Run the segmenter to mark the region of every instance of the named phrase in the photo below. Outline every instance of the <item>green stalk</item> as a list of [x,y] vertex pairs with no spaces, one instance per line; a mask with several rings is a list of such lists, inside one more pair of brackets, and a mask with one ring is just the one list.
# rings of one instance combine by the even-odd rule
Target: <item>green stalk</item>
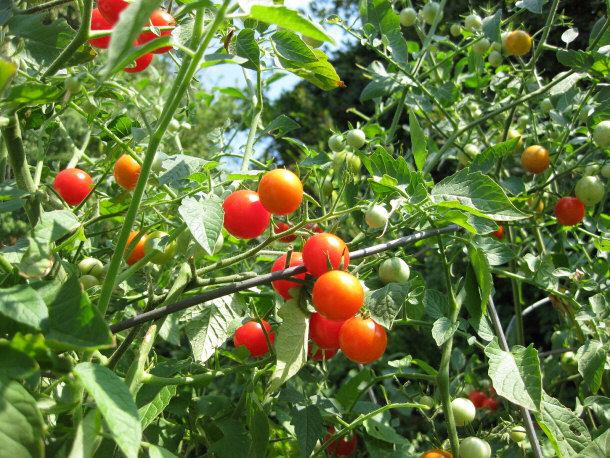
[[262,115],[263,109],[262,82],[260,68],[257,72],[256,104],[254,108],[256,111],[252,120],[244,153],[241,167],[241,171],[247,171],[249,168],[249,163],[253,152],[253,148],[256,134]]
[[5,181],[6,173],[7,162],[8,158],[8,154],[6,144],[4,140],[0,136],[0,183],[3,183]]

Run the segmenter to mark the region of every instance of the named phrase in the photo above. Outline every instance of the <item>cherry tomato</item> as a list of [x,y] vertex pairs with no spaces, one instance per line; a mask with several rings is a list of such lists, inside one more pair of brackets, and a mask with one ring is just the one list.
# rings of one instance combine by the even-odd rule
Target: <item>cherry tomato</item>
[[[144,70],[149,66],[152,61],[153,57],[153,53],[147,53],[136,59],[133,65],[129,67],[123,68],[123,71],[130,73],[138,73]],[[136,41],[135,46],[139,45]]]
[[432,408],[435,406],[435,402],[433,398],[430,396],[424,395],[419,398],[419,403],[427,406],[427,408]]
[[601,201],[605,193],[605,187],[603,182],[596,176],[583,176],[577,183],[575,187],[575,196],[586,206],[590,206],[595,205]]
[[344,137],[340,134],[334,134],[329,138],[328,143],[329,148],[334,152],[340,152],[345,150],[346,145]]
[[343,321],[355,316],[363,305],[364,299],[364,291],[358,279],[352,275],[346,272],[338,270],[334,270],[325,273],[318,278],[314,285],[312,295],[312,300],[315,310],[330,321]]
[[527,148],[522,154],[521,161],[524,168],[531,173],[538,174],[543,172],[550,166],[550,159],[548,151],[543,147],[539,145],[534,145]]
[[378,272],[380,278],[384,284],[395,282],[399,283],[408,281],[410,274],[410,269],[406,262],[400,258],[393,257],[385,260],[380,264]]
[[516,426],[511,430],[509,434],[511,439],[515,442],[520,442],[526,439],[526,431],[524,427],[520,426]]
[[[284,232],[290,229],[291,227],[292,226],[284,222],[278,222],[276,228],[274,228],[274,233],[277,234]],[[292,234],[287,236],[286,236],[279,239],[280,242],[285,243],[290,243],[296,240],[297,236],[296,234]]]
[[245,239],[251,239],[259,236],[264,233],[268,226],[270,221],[270,213],[263,206],[260,201],[259,196],[256,192],[249,190],[239,190],[229,195],[225,200],[223,204],[224,214],[224,227],[230,234],[238,238]]
[[504,226],[500,224],[502,223],[497,221],[496,222],[497,225],[498,223],[499,229],[491,233],[496,237],[496,238],[500,240],[503,239],[504,235]]
[[[348,456],[354,452],[357,446],[357,436],[352,433],[350,438],[349,434],[338,439],[332,442],[328,445],[326,450],[331,454],[335,456]],[[335,428],[331,426],[328,431],[324,439],[324,442],[328,441],[335,432]]]
[[265,328],[270,344],[273,344],[275,336],[273,332],[270,332],[271,326],[265,320],[261,320],[262,324],[256,321],[249,321],[237,329],[234,336],[234,343],[236,348],[244,344],[250,352],[250,357],[258,357],[267,353],[269,349],[262,325]]
[[335,173],[339,173],[343,164],[350,169],[352,173],[356,174],[360,172],[361,167],[362,163],[360,158],[355,154],[348,152],[343,151],[334,154],[332,161],[332,168]]
[[59,172],[55,178],[53,186],[55,191],[70,205],[78,205],[88,196],[93,186],[93,181],[89,174],[77,168],[68,168]]
[[556,204],[554,208],[554,212],[557,219],[561,224],[568,226],[576,225],[584,218],[585,212],[585,206],[575,197],[567,196],[560,199]]
[[[110,30],[113,28],[113,24],[106,20],[102,15],[98,8],[94,8],[92,11],[91,24],[91,31],[102,30]],[[110,35],[98,38],[90,39],[88,40],[91,45],[95,47],[103,49],[107,49],[109,45],[111,36]]]
[[531,37],[527,32],[521,30],[517,30],[512,32],[507,36],[506,41],[506,47],[509,52],[514,55],[521,56],[529,52],[531,48],[532,44]]
[[99,279],[103,278],[104,274],[104,267],[101,261],[95,258],[84,258],[79,262],[78,266],[80,271],[82,275],[91,275]]
[[[134,264],[145,256],[144,246],[148,237],[146,234],[142,234],[139,240],[125,261],[129,266]],[[137,235],[140,231],[132,231],[129,236],[127,244],[124,253],[127,253],[128,250],[132,241]]]
[[303,259],[308,271],[313,275],[318,277],[328,271],[328,259],[334,270],[338,268],[343,260],[343,270],[347,269],[349,262],[349,251],[344,241],[335,235],[328,233],[320,233],[314,235],[307,240],[303,248]]
[[318,347],[315,354],[312,353],[313,349],[313,345],[309,344],[308,347],[308,357],[313,359],[317,361],[329,360],[338,353],[338,348],[334,349],[325,349]]
[[275,215],[287,215],[293,212],[300,206],[303,196],[303,186],[298,176],[289,170],[283,169],[275,169],[265,174],[260,181],[258,188],[258,192],[262,205],[266,210]]
[[[149,24],[155,27],[162,27],[175,25],[175,20],[171,14],[161,10],[155,10],[150,17]],[[138,38],[138,44],[144,44],[159,37],[153,31],[140,34]],[[171,46],[157,48],[156,50],[151,52],[157,54],[165,53],[174,48]],[[160,36],[164,36],[171,35],[172,31],[170,30],[160,31]]]
[[83,290],[87,290],[94,286],[99,285],[100,283],[99,279],[95,276],[86,274],[87,275],[82,275],[79,279],[80,282],[82,286]]
[[431,449],[422,454],[421,458],[451,458],[453,457],[451,453],[447,451],[439,449]]
[[118,22],[120,13],[131,4],[123,0],[98,0],[97,3],[98,8],[102,16],[108,21],[113,24]]
[[[272,282],[272,285],[276,292],[282,297],[286,299],[291,299],[292,297],[289,293],[289,289],[300,285],[297,283],[287,280],[277,280]],[[276,272],[285,268],[287,255],[285,253],[275,261],[272,267],[272,272]],[[293,252],[290,259],[289,267],[294,267],[303,264],[302,254],[299,252]],[[306,274],[305,273],[295,275],[295,278],[304,279]]]
[[399,14],[399,19],[402,26],[407,27],[413,26],[417,20],[417,13],[412,7],[408,7],[401,10]]
[[454,417],[456,426],[463,426],[473,421],[475,417],[476,413],[476,409],[474,404],[468,399],[462,398],[455,398],[451,403],[451,407]]
[[483,392],[479,390],[473,390],[468,396],[468,398],[473,404],[476,408],[480,408],[482,406],[483,402],[487,397],[484,392]]
[[428,1],[421,10],[421,14],[427,24],[432,25],[435,19],[439,14],[442,19],[443,12],[440,9],[440,5],[434,1]]
[[489,444],[485,441],[475,437],[468,437],[461,442],[459,447],[460,453],[460,458],[491,458],[491,448]]
[[311,314],[309,322],[309,336],[314,343],[319,347],[325,349],[338,349],[340,345],[339,338],[340,330],[345,321],[335,321],[329,320],[319,313],[315,312]]
[[339,339],[340,341],[340,348],[347,358],[357,363],[366,364],[374,362],[382,356],[387,346],[387,335],[385,329],[370,318],[354,317],[345,322],[340,331]]
[[366,136],[364,132],[360,129],[353,129],[348,132],[346,137],[347,143],[351,148],[357,149],[361,148],[366,142]]
[[482,403],[481,406],[483,408],[488,408],[492,410],[493,411],[497,411],[498,409],[498,403],[493,399],[489,398],[485,398]]
[[[150,260],[152,263],[161,265],[169,263],[174,257],[176,250],[177,246],[176,239],[170,243],[165,245],[164,251],[158,251]],[[145,254],[147,254],[155,250],[156,239],[163,239],[170,236],[165,232],[159,231],[155,231],[150,234],[147,239],[144,246]]]
[[141,167],[130,155],[122,155],[116,162],[114,168],[114,176],[118,185],[127,190],[131,190],[135,189],[141,171]]
[[365,222],[372,228],[377,228],[384,227],[388,220],[389,215],[386,209],[381,205],[376,205],[371,207],[366,211],[365,216]]
[[606,120],[600,122],[595,128],[593,132],[593,139],[595,143],[599,146],[603,148],[607,148],[610,144],[610,120]]

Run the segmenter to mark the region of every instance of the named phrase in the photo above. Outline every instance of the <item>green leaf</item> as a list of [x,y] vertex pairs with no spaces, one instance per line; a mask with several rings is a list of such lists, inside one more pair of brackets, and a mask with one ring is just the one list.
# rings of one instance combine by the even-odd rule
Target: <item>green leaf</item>
[[17,70],[17,66],[13,63],[4,59],[0,59],[0,95],[4,93],[4,91],[9,84],[15,74]]
[[573,457],[575,458],[607,458],[610,454],[610,430],[606,430],[604,433],[595,439],[579,453]]
[[367,291],[366,296],[366,301],[367,307],[374,321],[388,329],[391,329],[395,319],[406,299],[409,292],[408,283],[396,283],[392,282],[379,289],[372,291]]
[[587,71],[593,64],[595,60],[591,53],[580,50],[559,50],[556,54],[557,60],[562,64],[569,67],[581,72]]
[[253,440],[252,445],[252,451],[257,458],[265,458],[267,455],[267,449],[269,442],[270,433],[269,418],[257,400],[253,399],[251,395],[249,404],[248,427]]
[[149,454],[149,458],[176,458],[176,455],[175,455],[171,452],[165,448],[155,445],[151,444],[148,448]]
[[257,42],[254,37],[255,31],[252,29],[242,29],[239,33],[236,39],[235,47],[235,51],[238,56],[245,58],[248,62],[243,63],[242,66],[256,71],[260,70],[260,50]]
[[592,410],[596,417],[602,428],[610,430],[610,398],[602,396],[589,396],[584,400],[583,406]]
[[82,419],[78,425],[70,453],[69,458],[75,458],[90,457],[94,456],[95,452],[102,440],[102,436],[100,435],[102,427],[101,417],[98,409],[91,409]]
[[152,401],[137,410],[140,418],[142,430],[143,431],[163,412],[177,392],[177,385],[168,385],[162,387]]
[[545,0],[520,0],[514,5],[520,8],[524,8],[531,12],[535,14],[542,14],[542,7]]
[[31,237],[26,238],[28,244],[27,248],[23,256],[20,260],[19,265],[20,274],[27,278],[41,278],[48,275],[53,265],[53,261],[49,243],[43,241],[43,242]]
[[278,329],[274,345],[277,357],[277,362],[273,373],[269,381],[268,392],[271,393],[279,389],[285,382],[296,374],[303,366],[307,360],[308,321],[307,316],[296,300],[286,300],[283,306],[279,309],[278,314],[283,320]]
[[579,348],[576,357],[578,361],[578,368],[579,372],[582,376],[585,383],[592,393],[596,394],[601,385],[604,369],[609,347],[596,340],[587,340],[585,344]]
[[[140,124],[136,121],[132,121],[128,116],[122,115],[114,118],[109,122],[107,123],[106,127],[116,136],[120,139],[126,138],[132,134],[132,129],[140,127]],[[110,141],[111,139],[110,135],[105,132],[101,132],[99,135],[101,140]]]
[[259,138],[266,134],[269,134],[277,138],[282,138],[285,134],[301,127],[296,121],[292,119],[285,115],[280,115],[273,120],[264,130],[260,135]]
[[291,61],[278,56],[278,60],[282,68],[312,83],[321,89],[326,91],[334,89],[338,87],[345,87],[345,85],[340,79],[333,66],[328,61],[328,57],[325,53],[318,49],[314,49],[317,60],[310,63]]
[[495,145],[487,149],[475,157],[469,165],[469,170],[471,174],[479,171],[484,174],[497,165],[500,159],[506,155],[511,153],[514,151],[515,147],[519,140],[519,138],[514,138],[507,141]]
[[291,424],[294,425],[295,431],[301,452],[304,457],[309,457],[319,439],[323,439],[326,430],[319,408],[315,405],[308,405],[304,407],[296,406],[292,410],[292,419]]
[[78,363],[73,372],[80,378],[85,388],[95,401],[115,441],[125,455],[129,458],[137,458],[142,434],[141,426],[137,408],[127,386],[110,370],[102,366],[88,362]]
[[210,451],[220,458],[224,458],[247,457],[252,442],[250,436],[244,426],[240,421],[233,419],[226,419],[214,423],[222,433],[223,438],[213,443],[210,447]]
[[541,413],[536,414],[537,422],[550,440],[556,452],[559,457],[573,457],[587,447],[591,441],[591,437],[585,423],[569,409],[564,406],[557,400],[543,392],[541,407]]
[[526,218],[527,216],[514,207],[500,186],[488,177],[479,172],[470,173],[466,168],[442,180],[433,187],[431,193],[431,198],[436,205],[443,207],[457,208],[495,220],[510,221]]
[[458,209],[450,209],[448,210],[442,209],[441,215],[437,218],[439,223],[454,223],[464,228],[474,234],[486,234],[496,230],[496,223],[484,217]]
[[80,225],[78,218],[71,211],[65,210],[54,210],[56,211],[46,212],[42,214],[39,222],[34,231],[34,235],[37,240],[42,242],[51,243],[56,241],[62,237],[76,230]]
[[472,326],[479,337],[485,341],[490,342],[494,337],[494,332],[488,320],[481,307],[480,292],[473,267],[470,264],[467,268],[464,287],[459,293],[457,297],[461,304],[465,304],[469,314],[468,322]]
[[600,17],[595,23],[591,29],[588,44],[591,45],[596,41],[600,33],[604,30],[604,33],[596,44],[594,49],[598,49],[609,44],[610,44],[610,28],[603,29],[606,21],[606,17]]
[[415,85],[410,79],[403,75],[399,75],[395,73],[388,73],[384,67],[380,63],[376,61],[370,64],[369,68],[372,74],[372,79],[363,89],[359,98],[361,102],[367,101],[376,98],[389,96],[403,89],[404,85]]
[[441,317],[434,322],[432,329],[432,336],[440,348],[445,342],[451,338],[459,326],[459,322],[452,323],[449,319],[445,317]]
[[409,120],[411,139],[412,149],[415,165],[420,172],[422,171],[426,160],[427,154],[426,140],[424,132],[420,125],[414,112],[410,109],[409,114]]
[[505,264],[515,258],[515,254],[508,244],[507,244],[488,236],[486,237],[476,237],[473,243],[478,248],[484,252],[488,261],[490,266],[496,266]]
[[12,180],[8,180],[0,184],[0,201],[7,200],[29,196],[31,193],[25,191],[18,188],[14,179]]
[[485,251],[474,246],[470,245],[468,249],[470,259],[481,293],[481,299],[480,306],[483,313],[486,313],[486,308],[491,292],[493,285],[493,280],[489,263]]
[[0,365],[3,375],[11,378],[24,379],[38,371],[39,367],[36,361],[27,354],[12,347],[9,342],[3,339],[0,339]]
[[213,253],[215,244],[219,237],[223,226],[224,216],[224,212],[222,206],[222,201],[216,196],[207,197],[200,194],[183,198],[178,211],[186,223],[193,237],[200,246],[209,254]]
[[[41,296],[29,285],[22,284],[6,288],[0,289],[0,316],[15,322],[27,329],[36,330],[46,330],[49,326],[49,317],[47,307]],[[0,328],[3,333],[7,333],[9,329],[4,329],[4,325]]]
[[369,383],[372,379],[371,371],[365,367],[347,382],[342,383],[340,387],[336,393],[335,397],[341,404],[344,409],[347,409],[359,399],[364,394],[359,388],[364,384]]
[[279,55],[288,60],[299,62],[314,62],[318,60],[315,54],[302,40],[298,35],[286,30],[282,30],[273,34],[271,38]]
[[324,29],[318,24],[309,20],[297,12],[286,7],[282,6],[273,6],[253,5],[250,10],[249,16],[253,19],[270,24],[274,24],[281,27],[301,34],[319,41],[327,41],[335,45],[335,43],[332,37],[326,33]]
[[8,94],[4,101],[4,103],[27,105],[39,105],[47,103],[60,102],[63,91],[57,87],[54,86],[31,82],[18,85],[11,86]]
[[392,55],[395,60],[403,65],[407,63],[409,58],[409,52],[407,44],[402,34],[401,30],[399,17],[394,11],[391,4],[386,0],[366,0],[366,13],[362,20],[363,24],[372,24],[382,37],[387,39],[392,51]]
[[0,436],[1,452],[3,457],[44,457],[44,424],[42,416],[37,406],[36,401],[20,383],[0,377]]
[[489,359],[489,376],[498,395],[503,397],[515,404],[526,408],[530,410],[539,412],[541,408],[542,390],[542,384],[539,360],[537,351],[531,345],[526,348],[519,346],[515,346],[508,352],[501,350],[496,338],[485,347],[485,353]]
[[426,289],[424,299],[425,311],[427,315],[436,320],[437,319],[445,316],[448,314],[449,306],[447,296],[439,291],[432,289]]
[[159,185],[171,184],[174,187],[181,187],[189,183],[185,179],[185,178],[206,168],[206,166],[209,162],[197,157],[180,154],[169,157],[162,162],[162,167],[165,171],[159,178]]
[[500,28],[501,24],[502,10],[498,9],[494,14],[486,17],[482,20],[482,30],[484,35],[491,41],[501,43],[501,32]]

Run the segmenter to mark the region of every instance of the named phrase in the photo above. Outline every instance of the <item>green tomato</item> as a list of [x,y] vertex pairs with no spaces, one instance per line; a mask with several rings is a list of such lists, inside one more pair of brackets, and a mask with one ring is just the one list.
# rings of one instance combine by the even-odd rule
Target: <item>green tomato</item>
[[78,266],[80,270],[82,275],[92,275],[98,279],[102,279],[105,274],[104,270],[104,266],[101,261],[95,258],[85,258],[79,262]]
[[322,187],[322,192],[325,197],[329,197],[332,195],[333,189],[333,185],[332,181],[330,177],[326,177],[323,182]]
[[410,274],[410,269],[406,262],[400,258],[394,257],[385,260],[381,263],[378,272],[383,283],[386,284],[393,282],[400,283],[408,281]]
[[151,166],[152,171],[157,174],[159,174],[162,170],[162,165],[163,159],[162,154],[164,153],[157,152],[154,157],[153,162]]
[[451,403],[451,407],[454,417],[456,426],[463,426],[473,421],[475,417],[476,413],[476,408],[472,402],[468,399],[464,398],[455,398]]
[[502,64],[502,54],[497,51],[493,51],[489,54],[488,59],[489,63],[494,67],[497,67]]
[[610,163],[605,163],[601,168],[600,172],[603,177],[608,179],[609,177],[610,179]]
[[100,282],[97,277],[87,274],[86,275],[82,275],[79,279],[80,282],[84,290],[88,290],[92,287],[100,284]]
[[440,10],[440,5],[433,1],[431,1],[424,5],[421,13],[424,20],[427,24],[432,25],[437,15],[440,15],[442,19],[442,13]]
[[80,91],[82,87],[82,84],[79,78],[75,76],[73,76],[68,78],[64,81],[64,85],[66,89],[66,90],[73,94]]
[[461,442],[459,447],[460,453],[460,458],[491,458],[491,447],[487,442],[476,437],[468,437]]
[[550,100],[548,99],[543,99],[541,103],[540,102],[540,107],[542,111],[542,112],[547,113],[551,111],[553,107],[553,106]]
[[365,220],[368,225],[373,228],[377,228],[384,227],[388,220],[388,212],[382,205],[376,205],[371,207],[366,211],[365,216]]
[[450,32],[452,36],[456,37],[462,34],[462,27],[458,24],[452,24],[450,28]]
[[570,373],[576,373],[578,366],[578,361],[574,352],[573,351],[569,351],[562,354],[560,359],[562,364],[562,368],[565,372]]
[[466,30],[471,31],[476,30],[480,30],[482,25],[482,21],[481,17],[475,14],[471,14],[466,17],[464,22]]
[[525,428],[521,426],[517,426],[512,429],[509,434],[511,439],[515,442],[522,442],[526,437],[526,432]]
[[[152,263],[161,265],[166,264],[172,260],[176,252],[177,244],[175,240],[166,245],[164,249],[160,245],[161,239],[169,237],[169,234],[161,231],[154,231],[148,237],[144,245],[144,250],[147,255],[155,250],[159,251],[150,260]],[[163,249],[163,251],[159,250]]]
[[482,55],[486,53],[489,49],[491,45],[491,43],[487,38],[483,38],[473,43],[472,48],[473,52],[477,54]]
[[302,35],[301,38],[303,42],[304,42],[313,48],[319,48],[325,42],[303,35]]
[[578,181],[575,187],[575,196],[586,206],[590,206],[595,205],[601,201],[605,193],[604,185],[600,179],[595,176],[585,176]]
[[464,148],[464,150],[458,150],[457,157],[460,163],[465,166],[469,164],[473,158],[480,154],[480,149],[476,145],[472,144],[467,144]]
[[586,166],[584,170],[584,174],[588,176],[593,176],[598,174],[600,170],[600,168],[598,164],[590,164]]
[[346,145],[344,137],[340,134],[334,134],[329,138],[328,143],[329,148],[334,152],[341,152],[345,150]]
[[508,32],[503,32],[501,35],[501,47],[503,55],[507,55],[510,53],[509,52],[506,46],[506,40],[510,32],[506,31]]
[[595,128],[593,134],[593,139],[595,143],[599,146],[603,148],[607,148],[610,144],[610,120],[606,120],[599,123]]
[[500,52],[501,54],[502,48],[502,44],[499,42],[492,42],[491,46],[491,50],[494,51]]
[[519,127],[523,130],[525,130],[528,126],[530,121],[528,116],[524,115],[523,115],[519,117],[518,121]]
[[96,114],[98,110],[97,106],[93,103],[89,102],[88,100],[84,100],[80,105],[80,107],[87,115],[91,115]]
[[167,131],[170,133],[175,133],[179,131],[180,127],[180,123],[179,121],[175,119],[171,119],[167,127]]
[[354,149],[358,149],[362,147],[366,142],[366,136],[364,132],[360,129],[352,129],[347,134],[347,144]]
[[399,16],[401,25],[405,27],[409,27],[415,24],[417,17],[417,13],[412,7],[408,7],[401,10]]
[[346,164],[354,174],[359,174],[361,167],[361,162],[360,158],[356,155],[352,153],[346,152],[339,152],[334,155],[332,162],[332,166],[335,173],[339,173],[342,165]]
[[419,402],[420,404],[424,404],[425,405],[430,409],[435,407],[435,403],[434,399],[430,396],[425,395],[420,397]]

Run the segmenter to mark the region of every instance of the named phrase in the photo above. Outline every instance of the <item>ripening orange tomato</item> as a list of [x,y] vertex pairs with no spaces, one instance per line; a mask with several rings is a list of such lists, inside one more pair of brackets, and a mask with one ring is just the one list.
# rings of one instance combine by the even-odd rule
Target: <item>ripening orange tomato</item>
[[506,41],[506,47],[509,52],[514,55],[521,56],[527,54],[530,50],[532,45],[532,41],[530,35],[526,32],[521,30],[517,30],[512,32],[507,36]]
[[522,155],[521,160],[523,167],[528,171],[532,173],[537,174],[544,172],[550,166],[550,157],[548,151],[543,147],[539,145],[532,145],[525,150]]
[[[146,234],[142,234],[139,241],[138,241],[126,260],[127,265],[132,265],[134,264],[145,256],[145,244],[148,237]],[[128,253],[127,252],[132,241],[137,235],[140,231],[132,231],[129,236],[127,244],[124,253]]]
[[135,189],[141,171],[141,167],[130,155],[123,155],[116,161],[114,169],[114,176],[117,183],[123,188],[127,190],[131,190]]
[[285,169],[275,169],[265,174],[259,183],[258,192],[262,205],[266,210],[275,215],[287,215],[295,211],[301,203],[303,196],[303,187],[302,183],[297,175],[290,171]]
[[312,299],[314,307],[319,314],[329,320],[338,322],[346,320],[356,315],[362,306],[364,301],[364,290],[359,280],[352,275],[344,271],[338,270],[334,270],[325,273],[318,278],[314,285],[312,293]]

